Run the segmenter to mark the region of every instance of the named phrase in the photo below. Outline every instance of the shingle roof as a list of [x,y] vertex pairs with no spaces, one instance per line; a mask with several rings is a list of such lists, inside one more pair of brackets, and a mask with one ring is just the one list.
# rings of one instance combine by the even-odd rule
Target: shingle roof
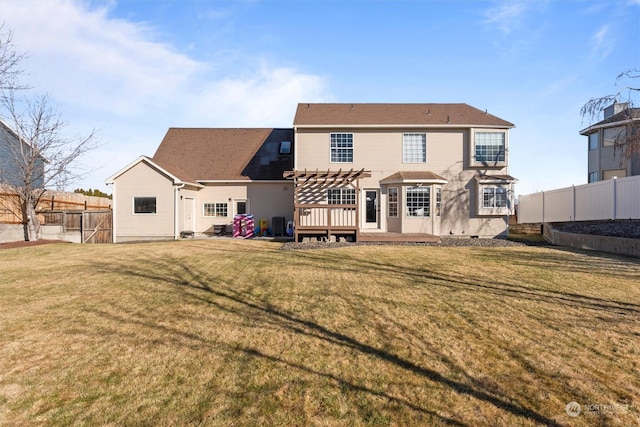
[[635,121],[640,119],[640,108],[628,108],[623,110],[582,130],[579,134],[585,135],[598,128],[607,127],[606,125],[613,124],[620,122],[625,122],[631,120]]
[[159,164],[170,165],[198,181],[217,180],[282,179],[282,172],[292,168],[292,156],[280,157],[274,151],[282,140],[292,141],[292,129],[252,128],[170,128],[153,157]]
[[336,125],[345,126],[352,125],[356,126],[369,125],[435,125],[450,126],[454,125],[473,126],[491,126],[503,128],[512,128],[514,124],[463,103],[449,104],[432,103],[428,104],[310,104],[300,103],[294,119],[294,126],[319,126]]
[[397,172],[385,178],[380,181],[382,183],[387,183],[407,181],[447,181],[446,179],[432,172],[428,171],[403,171],[401,172]]

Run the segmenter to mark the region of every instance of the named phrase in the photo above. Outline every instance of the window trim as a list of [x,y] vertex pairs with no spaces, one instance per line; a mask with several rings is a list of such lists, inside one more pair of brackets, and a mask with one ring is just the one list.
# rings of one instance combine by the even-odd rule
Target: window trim
[[[405,212],[405,217],[412,219],[418,219],[431,218],[431,205],[432,201],[431,194],[431,184],[426,186],[407,186],[405,192],[405,198],[404,202]],[[421,207],[409,206],[409,202],[415,203],[410,198],[409,192],[426,193],[426,197],[423,196],[423,198],[427,198],[426,205],[422,205]],[[423,215],[411,215],[412,209],[415,213],[419,209],[423,209]]]
[[[388,187],[387,192],[387,217],[392,218],[399,218],[399,187]],[[392,192],[394,192],[395,196],[392,196]],[[396,197],[394,201],[392,197]],[[395,215],[391,213],[395,211]]]
[[[229,206],[228,202],[204,202],[203,205],[203,209],[202,214],[204,218],[228,218],[229,216]],[[218,212],[218,205],[224,205],[225,211],[226,211],[226,215],[219,215]],[[213,205],[213,215],[209,215],[208,216],[206,206],[209,205]]]
[[[158,205],[156,196],[133,196],[132,199],[132,209],[133,215],[157,215],[157,209]],[[153,212],[137,212],[136,209],[136,199],[153,199],[154,201]]]
[[[427,137],[426,132],[403,132],[402,149],[402,160],[403,164],[423,164],[427,162]],[[408,159],[407,150],[408,152],[407,142],[406,138],[410,136],[421,136],[422,140],[421,143],[423,144],[422,149],[422,160],[418,160]],[[415,142],[414,140],[409,142]]]
[[[326,195],[326,203],[329,205],[356,205],[356,192],[354,188],[350,187],[331,187],[327,188]],[[334,201],[337,199],[331,197],[330,192],[339,191],[339,197],[337,200],[338,202]],[[344,194],[349,192],[353,194]]]
[[[329,159],[330,163],[354,163],[354,132],[331,132],[329,135],[330,142]],[[350,135],[351,142],[350,140],[351,147],[334,147],[334,142],[336,145],[342,142],[340,141],[335,141],[333,137],[338,135]],[[351,153],[350,160],[340,161],[339,150],[346,150],[347,153],[349,149]],[[336,155],[334,161],[334,151]]]
[[[471,133],[471,145],[469,154],[470,158],[470,167],[493,167],[502,168],[508,165],[509,133],[507,129],[486,129],[474,129]],[[491,161],[483,160],[477,160],[477,147],[478,147],[476,135],[480,134],[502,134],[503,138],[503,145],[501,159]]]

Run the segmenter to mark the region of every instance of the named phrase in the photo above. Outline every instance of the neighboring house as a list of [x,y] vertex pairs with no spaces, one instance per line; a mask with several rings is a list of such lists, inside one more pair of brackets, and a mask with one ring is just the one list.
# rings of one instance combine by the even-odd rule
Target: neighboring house
[[619,177],[640,175],[640,159],[636,156],[630,159],[625,159],[621,154],[624,149],[620,145],[630,127],[640,126],[640,108],[630,108],[628,103],[616,103],[604,109],[604,119],[581,131],[580,134],[588,137],[588,183]]
[[213,233],[218,225],[230,225],[237,213],[252,213],[256,219],[282,217],[295,223],[295,236],[344,237],[371,241],[384,235],[449,235],[463,237],[502,237],[508,233],[508,216],[512,211],[514,178],[509,175],[509,131],[514,124],[465,104],[299,104],[292,129],[170,129],[152,159],[144,155],[108,179],[113,186],[114,241],[178,238],[183,230],[191,230],[197,233]]
[[25,180],[34,189],[41,189],[44,185],[44,166],[45,160],[29,143],[20,138],[16,132],[8,125],[4,121],[0,120],[0,184],[3,184],[20,188],[25,187]]
[[284,175],[295,182],[295,214],[296,234],[353,235],[357,238],[365,232],[367,240],[375,240],[375,233],[420,233],[469,237],[489,237],[502,236],[508,234],[508,215],[512,212],[514,178],[508,172],[509,130],[515,126],[511,123],[465,104],[299,104],[294,121],[295,156],[294,169]]
[[115,242],[139,240],[178,238],[183,231],[212,234],[226,225],[229,232],[235,214],[252,213],[257,221],[263,218],[283,217],[291,219],[293,211],[293,184],[283,178],[283,172],[293,167],[293,133],[291,129],[212,129],[170,128],[153,157],[142,156],[109,178],[106,183],[113,185],[113,238]]

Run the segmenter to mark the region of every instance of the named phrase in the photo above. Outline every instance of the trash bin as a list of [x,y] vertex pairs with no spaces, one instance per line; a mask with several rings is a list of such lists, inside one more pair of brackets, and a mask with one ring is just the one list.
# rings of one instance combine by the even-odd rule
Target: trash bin
[[285,217],[277,216],[273,217],[272,218],[272,228],[274,236],[284,236],[285,232]]

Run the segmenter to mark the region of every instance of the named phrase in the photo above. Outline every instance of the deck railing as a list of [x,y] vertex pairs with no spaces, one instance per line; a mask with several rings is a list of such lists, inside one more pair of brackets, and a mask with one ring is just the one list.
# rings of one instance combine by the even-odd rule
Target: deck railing
[[295,204],[296,214],[296,226],[299,231],[308,230],[343,230],[348,231],[357,229],[357,205],[353,204]]

